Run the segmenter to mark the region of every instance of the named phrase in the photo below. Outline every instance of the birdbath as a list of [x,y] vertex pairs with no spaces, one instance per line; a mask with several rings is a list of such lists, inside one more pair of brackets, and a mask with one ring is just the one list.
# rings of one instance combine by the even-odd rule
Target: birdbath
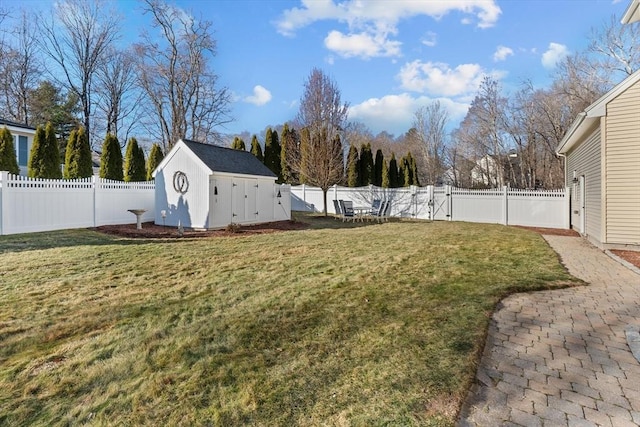
[[142,215],[148,210],[144,209],[129,209],[128,211],[136,215],[137,224],[136,226],[137,230],[142,229],[142,222],[141,224]]

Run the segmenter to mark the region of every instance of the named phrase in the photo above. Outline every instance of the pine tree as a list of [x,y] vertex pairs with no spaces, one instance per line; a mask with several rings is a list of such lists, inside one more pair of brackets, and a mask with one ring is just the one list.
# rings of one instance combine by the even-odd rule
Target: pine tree
[[86,178],[93,175],[93,166],[91,150],[85,130],[82,128],[72,130],[68,140],[65,152],[64,179],[71,179]]
[[389,164],[389,187],[391,188],[395,188],[399,187],[399,183],[398,168],[397,161],[395,155],[392,151],[392,155]]
[[13,137],[10,131],[5,126],[0,132],[0,171],[7,171],[12,174],[16,175],[20,173],[20,169],[17,162],[16,153],[13,140]]
[[44,153],[43,151],[46,146],[46,136],[44,126],[38,126],[35,133],[31,150],[27,165],[28,171],[28,176],[32,178],[41,178],[41,174],[43,169]]
[[381,187],[385,188],[389,188],[390,186],[389,168],[388,167],[387,162],[383,160],[382,166],[382,170]]
[[351,145],[349,151],[347,161],[347,187],[357,187],[359,183],[359,162],[358,151],[355,145]]
[[412,185],[419,186],[420,186],[416,159],[412,156],[410,152],[409,151],[408,155],[410,167],[411,167]]
[[384,157],[382,151],[378,149],[375,156],[374,168],[373,185],[380,187],[382,184],[382,172],[384,161]]
[[153,173],[157,167],[161,162],[164,156],[160,147],[157,143],[154,143],[151,148],[149,155],[147,166],[147,175],[146,177],[147,181],[153,180]]
[[360,167],[360,179],[359,186],[365,186],[369,185],[373,183],[373,169],[374,171],[373,157],[370,143],[362,144],[361,148],[359,165]]
[[246,151],[246,147],[244,141],[240,138],[236,136],[234,139],[232,144],[231,147],[233,149],[239,150]]
[[102,148],[102,152],[100,170],[100,177],[107,179],[121,181],[123,180],[123,162],[121,149],[117,137],[111,134],[106,135]]
[[296,134],[294,129],[289,130],[288,124],[285,124],[282,131],[280,159],[281,165],[281,170],[282,182],[285,183],[292,184],[294,181],[293,173],[292,172],[287,161],[288,150],[294,149],[297,145],[296,140]]
[[128,142],[125,154],[124,175],[124,181],[129,182],[135,182],[144,181],[146,177],[146,172],[144,154],[136,139],[132,137]]
[[283,177],[282,178],[281,153],[282,149],[279,142],[278,133],[268,128],[266,133],[265,144],[264,163],[272,172],[278,176],[278,181],[281,182]]
[[62,177],[61,161],[60,156],[60,151],[55,130],[51,122],[48,122],[45,129],[45,134],[46,146],[43,152],[44,156],[43,161],[43,178],[54,179],[61,179]]
[[264,158],[261,146],[256,135],[253,135],[251,145],[251,153],[262,162],[264,161]]
[[311,137],[309,129],[305,127],[301,130],[300,135],[299,151],[300,163],[300,170],[299,181],[302,185],[306,183],[306,175],[311,155],[310,153]]

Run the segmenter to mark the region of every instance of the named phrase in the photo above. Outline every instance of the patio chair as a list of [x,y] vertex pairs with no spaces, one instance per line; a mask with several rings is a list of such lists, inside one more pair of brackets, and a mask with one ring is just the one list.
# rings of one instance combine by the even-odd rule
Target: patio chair
[[341,207],[339,201],[337,200],[333,200],[334,208],[336,216],[337,217],[341,217],[342,215]]
[[351,221],[355,220],[355,212],[353,208],[353,202],[351,201],[344,201],[340,200],[340,206],[342,213],[343,222],[348,220]]
[[375,218],[378,222],[382,222],[383,218],[383,215],[387,206],[389,202],[385,200],[381,202],[374,216]]
[[375,219],[378,215],[380,208],[381,204],[381,200],[379,199],[374,199],[372,203],[370,211],[368,213],[368,218],[371,219]]
[[381,219],[384,221],[388,221],[389,217],[390,219],[391,211],[391,204],[392,206],[391,200],[387,200],[389,201],[386,201],[386,205],[382,211],[381,215]]

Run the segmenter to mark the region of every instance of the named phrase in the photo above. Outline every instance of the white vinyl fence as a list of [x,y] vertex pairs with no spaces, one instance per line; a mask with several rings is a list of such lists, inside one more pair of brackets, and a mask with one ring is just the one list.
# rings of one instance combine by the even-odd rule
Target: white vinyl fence
[[13,175],[3,170],[0,174],[0,235],[90,227],[103,225],[136,223],[136,217],[128,209],[146,209],[141,221],[152,221],[154,217],[154,182],[127,183],[118,181],[112,181],[94,177],[78,180],[52,180],[34,179]]
[[[438,220],[462,221],[551,228],[570,229],[569,189],[549,190],[521,190],[508,188],[481,190],[462,189],[449,186],[439,187],[430,186],[387,189],[372,186],[355,188],[334,186],[327,193],[327,208],[329,213],[335,213],[333,200],[351,200],[356,207],[369,207],[374,199],[388,200],[392,202],[391,216]],[[302,185],[291,188],[292,210],[323,212],[323,198],[322,189]]]

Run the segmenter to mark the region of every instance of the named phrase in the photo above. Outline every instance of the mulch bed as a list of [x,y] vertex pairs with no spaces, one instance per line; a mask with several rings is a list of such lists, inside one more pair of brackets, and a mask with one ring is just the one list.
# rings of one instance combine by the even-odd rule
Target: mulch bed
[[140,230],[136,229],[136,224],[108,225],[93,228],[93,230],[107,234],[130,238],[159,239],[182,238],[223,237],[237,236],[251,234],[263,234],[283,231],[304,229],[308,227],[306,224],[294,221],[280,221],[275,222],[246,226],[239,226],[234,230],[221,229],[219,230],[201,230],[185,229],[182,236],[179,235],[176,227],[163,226],[154,224],[153,222],[143,223]]
[[612,250],[609,251],[621,258],[635,266],[640,268],[640,251],[620,250]]

